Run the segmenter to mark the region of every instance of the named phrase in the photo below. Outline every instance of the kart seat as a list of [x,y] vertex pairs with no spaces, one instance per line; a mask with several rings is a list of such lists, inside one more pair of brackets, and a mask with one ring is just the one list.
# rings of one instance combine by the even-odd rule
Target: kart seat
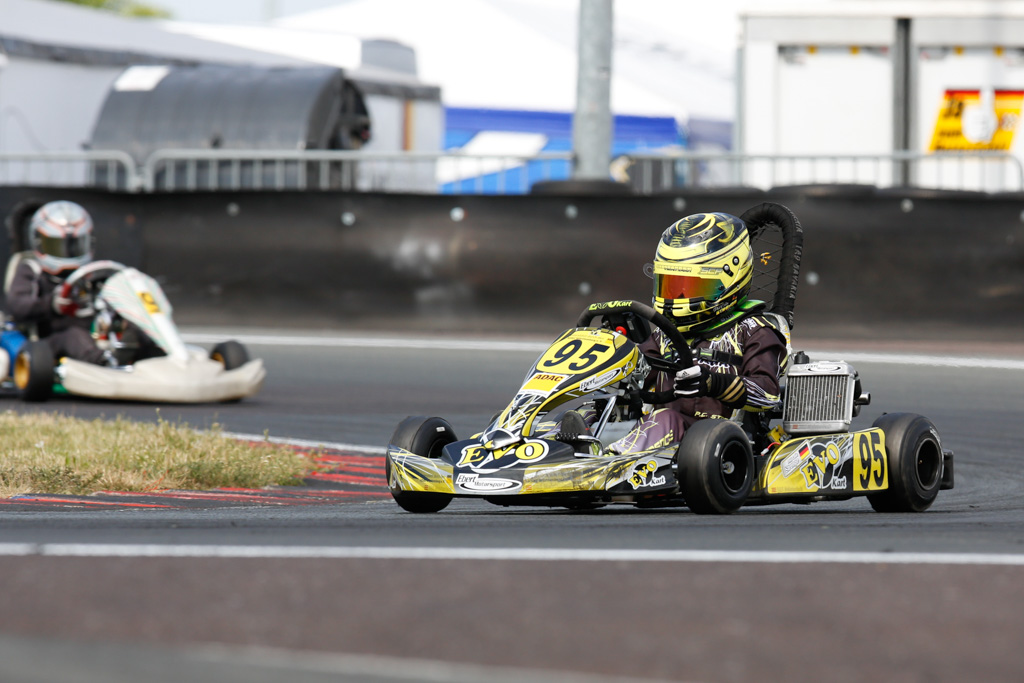
[[803,234],[799,220],[791,210],[781,204],[763,203],[744,212],[741,217],[747,226],[754,260],[754,271],[749,295],[751,299],[765,301],[768,305],[768,311],[782,318],[790,330],[794,325],[794,309],[802,256]]

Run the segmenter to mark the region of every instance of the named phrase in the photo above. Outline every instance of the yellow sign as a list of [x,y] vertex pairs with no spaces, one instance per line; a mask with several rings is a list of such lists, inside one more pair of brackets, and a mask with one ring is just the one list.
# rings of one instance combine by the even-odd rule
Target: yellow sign
[[567,375],[560,374],[536,373],[523,385],[521,392],[526,393],[534,393],[546,396],[550,394],[560,383],[566,379]]
[[884,434],[878,429],[873,429],[857,433],[854,458],[854,466],[853,485],[855,491],[883,490],[888,488],[888,466],[884,443]]
[[161,311],[160,307],[151,293],[147,291],[138,294],[147,312],[151,314],[159,314]]
[[990,97],[983,97],[981,90],[946,90],[942,107],[939,112],[928,151],[939,151],[1010,150],[1021,113],[1024,90],[995,90]]

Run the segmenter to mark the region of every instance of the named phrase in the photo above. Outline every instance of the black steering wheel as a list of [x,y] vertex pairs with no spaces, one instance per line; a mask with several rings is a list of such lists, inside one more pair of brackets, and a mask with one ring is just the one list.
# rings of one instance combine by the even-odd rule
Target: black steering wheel
[[[674,376],[678,372],[693,366],[692,353],[689,345],[672,322],[664,315],[654,310],[651,306],[635,301],[614,301],[592,304],[581,314],[577,322],[577,327],[586,327],[596,318],[601,318],[607,327],[613,329],[611,321],[623,320],[628,323],[630,315],[647,323],[647,330],[651,324],[661,331],[671,343],[675,352],[672,357],[668,358],[641,351],[651,368],[656,371]],[[646,404],[662,404],[671,402],[676,398],[672,390],[657,392],[641,392],[640,397]],[[631,330],[639,327],[634,325],[626,325]],[[632,340],[637,341],[633,336],[629,335]]]

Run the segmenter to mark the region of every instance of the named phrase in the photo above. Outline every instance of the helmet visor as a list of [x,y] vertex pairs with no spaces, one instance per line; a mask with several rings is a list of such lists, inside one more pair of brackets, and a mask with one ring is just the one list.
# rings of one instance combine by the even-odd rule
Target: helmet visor
[[698,276],[654,272],[654,295],[659,298],[666,299],[696,299],[713,300],[717,299],[725,293],[726,287],[725,283],[717,279],[697,277]]
[[78,258],[89,254],[91,249],[91,235],[73,236],[58,236],[37,235],[36,244],[39,252],[59,258]]

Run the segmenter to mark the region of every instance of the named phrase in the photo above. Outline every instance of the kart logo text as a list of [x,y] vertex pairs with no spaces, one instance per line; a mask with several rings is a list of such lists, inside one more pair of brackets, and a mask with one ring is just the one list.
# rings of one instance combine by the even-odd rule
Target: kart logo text
[[590,305],[588,309],[593,311],[611,308],[629,308],[633,302],[629,300],[624,300],[622,301],[615,301],[595,303]]
[[618,374],[618,370],[612,369],[596,377],[589,378],[580,383],[580,390],[584,392],[589,392],[601,387],[608,383]]
[[478,492],[493,492],[517,490],[521,487],[521,483],[513,480],[498,478],[481,478],[475,474],[467,474],[463,473],[458,475],[456,479],[456,485],[464,490]]
[[787,457],[782,463],[782,472],[784,477],[788,477],[798,470],[802,474],[806,490],[811,491],[822,489],[845,490],[848,486],[848,478],[839,474],[844,462],[852,459],[849,438],[838,441],[829,441],[825,443],[818,441],[803,443],[798,450]]
[[491,472],[524,463],[529,464],[542,460],[549,452],[548,442],[542,440],[529,440],[511,447],[491,451],[480,444],[473,444],[465,447],[462,451],[457,467],[466,467],[478,472]]
[[657,460],[651,459],[643,463],[637,464],[634,469],[629,481],[635,491],[641,487],[658,486],[665,484],[666,480],[666,476],[654,476],[658,466]]

